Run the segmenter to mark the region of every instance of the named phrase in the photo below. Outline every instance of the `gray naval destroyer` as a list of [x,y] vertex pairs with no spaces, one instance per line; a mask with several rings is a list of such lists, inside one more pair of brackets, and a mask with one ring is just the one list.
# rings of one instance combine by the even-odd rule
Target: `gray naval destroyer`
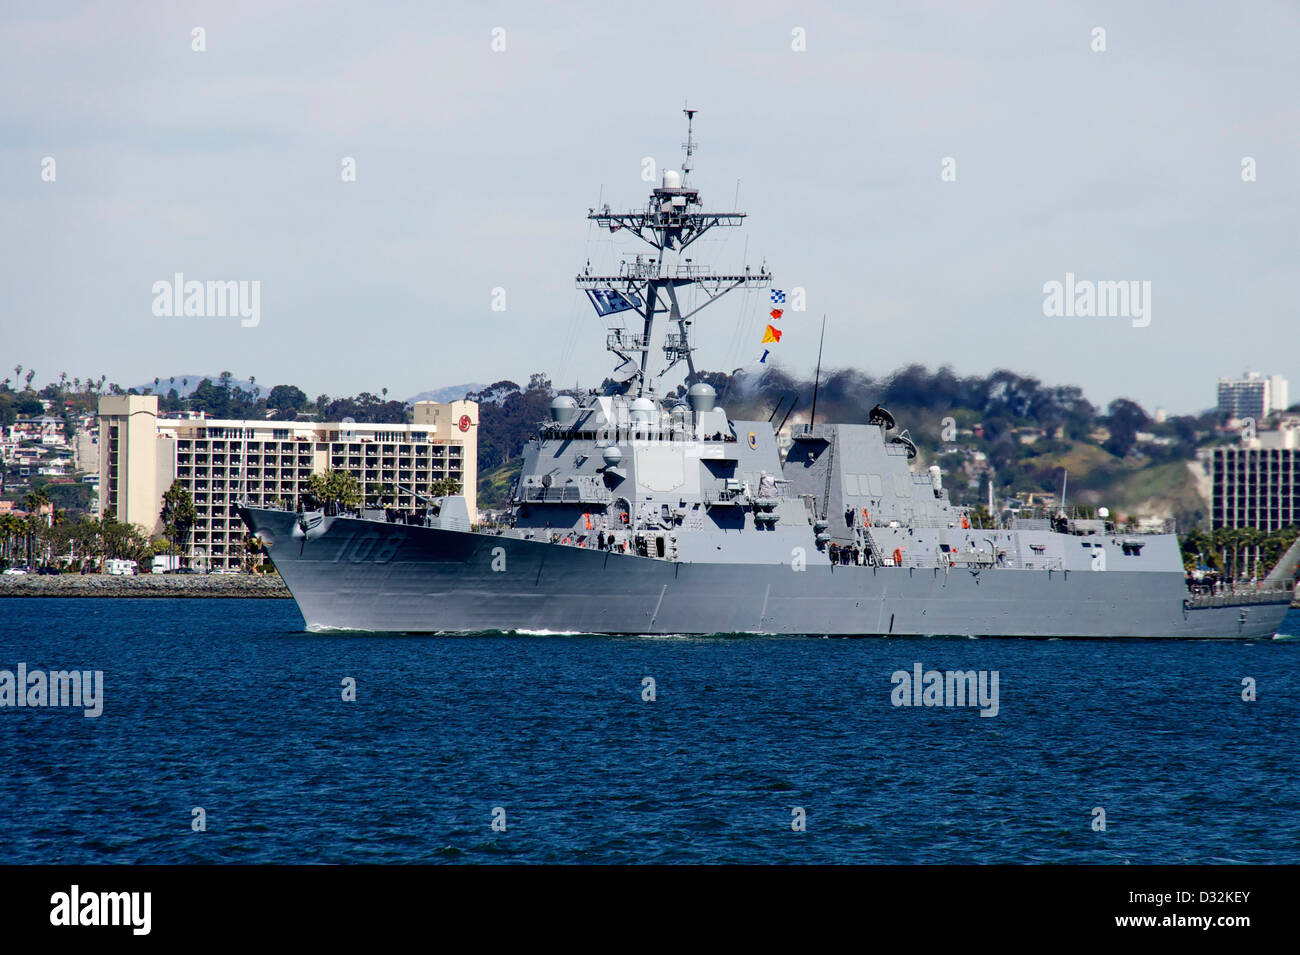
[[[725,275],[695,264],[686,251],[712,228],[741,226],[744,213],[706,211],[689,177],[695,147],[689,110],[683,169],[666,171],[644,207],[626,212],[592,208],[587,217],[600,227],[638,239],[650,248],[607,276],[584,270],[576,284],[608,307],[606,343],[616,365],[601,393],[556,397],[527,448],[504,527],[472,528],[464,497],[425,498],[417,511],[339,513],[329,507],[276,510],[237,505],[245,523],[263,542],[311,630],[655,634],[973,635],[978,636],[1269,638],[1288,610],[1300,547],[1293,547],[1273,576],[1246,592],[1193,593],[1173,533],[1137,534],[1060,511],[1042,518],[984,522],[948,499],[938,467],[913,468],[918,449],[879,406],[865,422],[798,424],[781,447],[771,420],[732,420],[695,370],[692,325],[698,312],[733,290],[769,287],[767,267]],[[675,400],[663,385],[667,372],[684,364],[686,394]]]

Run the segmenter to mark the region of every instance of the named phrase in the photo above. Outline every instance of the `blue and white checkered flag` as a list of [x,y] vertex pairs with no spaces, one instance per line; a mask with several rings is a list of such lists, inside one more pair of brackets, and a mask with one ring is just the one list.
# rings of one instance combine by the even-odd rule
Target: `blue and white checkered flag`
[[777,305],[784,304],[786,300],[786,296],[784,290],[772,289],[770,293],[771,301],[772,304]]

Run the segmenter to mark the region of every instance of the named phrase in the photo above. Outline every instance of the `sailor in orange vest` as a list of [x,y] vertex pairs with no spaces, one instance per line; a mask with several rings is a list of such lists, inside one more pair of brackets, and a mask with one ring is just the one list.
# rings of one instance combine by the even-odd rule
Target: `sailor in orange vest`
[[901,549],[896,548],[893,555],[894,557],[895,565],[901,566],[902,562],[902,554]]

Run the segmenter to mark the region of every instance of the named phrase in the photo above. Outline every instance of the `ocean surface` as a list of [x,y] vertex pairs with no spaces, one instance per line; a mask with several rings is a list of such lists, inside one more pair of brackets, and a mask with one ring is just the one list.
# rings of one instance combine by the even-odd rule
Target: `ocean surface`
[[[103,713],[94,719],[73,708],[0,708],[0,848],[10,863],[361,863],[381,862],[772,863],[1298,863],[1300,854],[1300,640],[1221,642],[867,638],[319,635],[305,633],[293,602],[275,600],[0,599],[0,670],[103,670]],[[891,673],[924,669],[998,672],[998,713],[988,718],[970,706],[894,706]],[[1293,610],[1282,631],[1300,636],[1300,616]],[[1255,680],[1256,701],[1242,701],[1245,677]],[[205,814],[206,831],[192,831],[196,806]],[[356,701],[342,700],[347,678],[355,680]],[[1105,809],[1105,831],[1093,830],[1096,808]]]

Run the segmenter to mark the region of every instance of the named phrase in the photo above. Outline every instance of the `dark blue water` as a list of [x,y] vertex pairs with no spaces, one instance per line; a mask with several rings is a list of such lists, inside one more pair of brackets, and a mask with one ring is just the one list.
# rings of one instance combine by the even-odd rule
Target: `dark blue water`
[[[1105,642],[926,639],[309,636],[291,601],[0,599],[0,668],[103,669],[106,707],[97,720],[70,709],[0,709],[0,844],[5,862],[921,862],[1300,862],[1300,642]],[[918,662],[928,668],[998,670],[1000,713],[985,719],[973,708],[893,707],[890,674]],[[807,832],[791,831],[793,806],[806,810]],[[207,832],[190,831],[195,806],[207,811]],[[1240,699],[1245,676],[1257,680],[1257,702]],[[357,701],[341,701],[343,678],[357,681]],[[1091,829],[1093,807],[1107,811],[1107,831]],[[491,830],[494,806],[505,809],[506,832]],[[656,680],[656,701],[641,700],[646,675]],[[1300,635],[1294,611],[1282,629]]]

